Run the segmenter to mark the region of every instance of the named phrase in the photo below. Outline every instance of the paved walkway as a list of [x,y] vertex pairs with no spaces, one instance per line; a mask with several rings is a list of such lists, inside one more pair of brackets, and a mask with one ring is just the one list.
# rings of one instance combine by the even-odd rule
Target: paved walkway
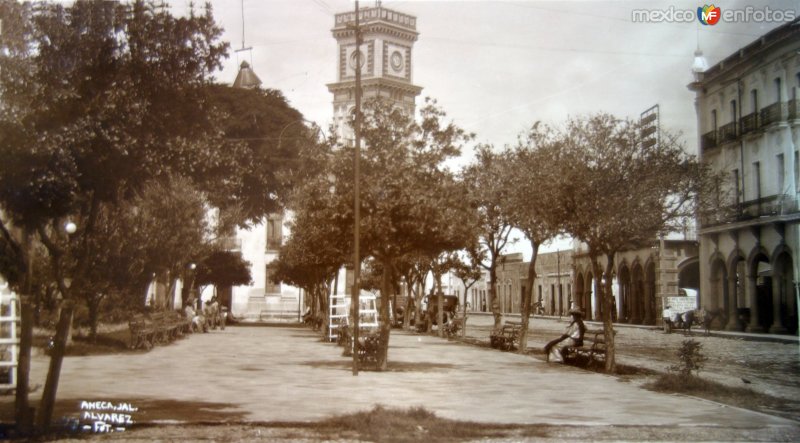
[[[159,346],[146,353],[66,358],[63,363],[56,416],[78,416],[80,400],[129,402],[140,409],[133,417],[138,422],[185,420],[232,421],[313,421],[341,413],[368,410],[376,403],[396,407],[424,406],[442,417],[483,422],[530,424],[535,423],[596,425],[645,425],[747,427],[798,427],[797,422],[678,395],[666,395],[647,391],[609,376],[540,361],[533,358],[444,340],[436,337],[414,335],[394,330],[391,337],[389,373],[363,372],[357,377],[351,376],[350,359],[341,356],[341,347],[319,341],[308,329],[285,327],[232,327],[226,330],[193,335],[166,346]],[[46,357],[34,357],[31,377],[32,383],[43,383],[47,367]]]

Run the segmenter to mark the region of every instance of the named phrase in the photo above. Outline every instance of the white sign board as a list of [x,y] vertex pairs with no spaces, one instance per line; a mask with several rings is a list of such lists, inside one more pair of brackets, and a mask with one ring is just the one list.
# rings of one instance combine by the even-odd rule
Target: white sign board
[[694,294],[688,296],[689,290],[683,290],[680,292],[688,294],[679,296],[665,297],[662,299],[664,304],[663,318],[674,318],[676,314],[698,309],[698,303],[696,291],[690,291]]

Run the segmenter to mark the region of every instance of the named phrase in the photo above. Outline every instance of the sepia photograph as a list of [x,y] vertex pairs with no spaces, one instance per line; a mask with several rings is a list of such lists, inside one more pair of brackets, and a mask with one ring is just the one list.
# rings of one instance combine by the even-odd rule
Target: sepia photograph
[[713,4],[680,0],[0,0],[0,441],[556,442],[590,441],[751,442],[800,441],[800,6],[796,0],[723,0]]

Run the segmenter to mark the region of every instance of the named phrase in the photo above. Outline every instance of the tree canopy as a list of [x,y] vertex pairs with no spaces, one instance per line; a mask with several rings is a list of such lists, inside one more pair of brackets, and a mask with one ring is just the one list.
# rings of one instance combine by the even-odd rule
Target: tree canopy
[[250,269],[250,263],[243,259],[240,253],[228,251],[214,251],[204,258],[198,265],[196,271],[195,284],[198,286],[213,285],[219,287],[224,287],[238,285],[247,285],[252,283]]

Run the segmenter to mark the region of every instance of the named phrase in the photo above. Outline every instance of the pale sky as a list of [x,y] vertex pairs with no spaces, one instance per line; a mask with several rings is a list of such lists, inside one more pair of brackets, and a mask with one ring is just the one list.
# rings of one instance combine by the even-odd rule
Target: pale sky
[[[721,23],[705,27],[696,20],[690,23],[633,23],[633,9],[684,9],[694,11],[701,3],[681,1],[572,1],[568,2],[522,1],[383,1],[383,6],[417,16],[419,36],[412,53],[414,83],[424,88],[421,95],[435,98],[457,125],[477,134],[477,140],[500,146],[515,142],[517,135],[537,120],[558,124],[569,117],[603,110],[622,117],[636,117],[651,105],[660,104],[663,127],[684,132],[689,151],[696,150],[696,121],[692,93],[685,87],[691,81],[690,68],[698,41],[711,66],[780,23]],[[326,127],[332,118],[332,97],[325,85],[336,80],[336,42],[331,33],[335,13],[352,10],[354,2],[346,0],[243,0],[246,45],[254,47],[252,52],[231,53],[223,71],[216,74],[218,81],[233,83],[239,60],[250,60],[265,87],[280,89],[305,117]],[[216,19],[225,30],[224,38],[234,49],[242,47],[242,0],[211,0]],[[715,4],[723,9],[764,8],[798,10],[798,1],[725,1]],[[172,0],[173,12],[179,14],[185,12],[189,0]],[[362,6],[373,6],[375,1],[361,1]]]
[[[781,23],[733,23],[721,21],[713,26],[703,26],[696,19],[688,23],[633,23],[633,9],[695,10],[704,3],[681,1],[571,1],[567,2],[525,1],[382,1],[385,7],[416,16],[419,38],[412,51],[413,82],[424,88],[417,106],[426,95],[435,98],[456,124],[477,135],[477,141],[501,146],[514,143],[518,135],[538,119],[558,126],[570,117],[604,110],[620,117],[636,118],[649,107],[660,104],[662,128],[683,132],[688,152],[696,152],[696,119],[693,94],[685,86],[690,82],[693,53],[698,43],[711,66]],[[233,49],[242,48],[242,3],[244,8],[245,44],[253,47],[252,53],[232,51],[223,71],[215,75],[220,82],[233,83],[240,60],[250,61],[265,87],[279,89],[304,116],[326,128],[332,119],[332,97],[325,84],[336,81],[337,45],[330,31],[334,24],[334,14],[354,9],[353,1],[342,0],[211,0],[217,22],[226,30],[223,39],[230,42]],[[724,1],[714,4],[724,9],[765,8],[795,11],[798,16],[798,0],[746,1]],[[174,14],[184,13],[190,0],[171,0]],[[374,6],[375,1],[360,1],[361,6]],[[463,162],[469,161],[473,153],[465,151]]]

